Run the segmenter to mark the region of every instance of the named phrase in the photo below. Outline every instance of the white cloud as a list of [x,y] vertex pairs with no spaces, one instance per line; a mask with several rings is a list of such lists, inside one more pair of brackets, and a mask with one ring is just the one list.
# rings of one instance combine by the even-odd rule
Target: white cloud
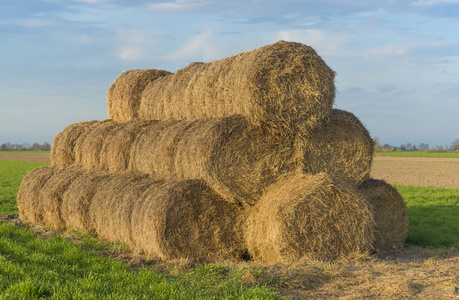
[[420,0],[413,2],[413,5],[424,6],[432,6],[448,4],[459,4],[459,0]]
[[76,36],[71,40],[74,42],[80,44],[89,44],[93,42],[94,40],[95,39],[90,36],[85,34],[81,34],[83,35]]
[[209,61],[216,58],[217,52],[216,48],[212,45],[211,40],[212,35],[210,31],[205,31],[192,38],[177,50],[169,54],[164,56],[163,59],[170,61],[188,60],[193,58],[197,59],[201,59],[205,61]]
[[323,30],[315,29],[307,29],[305,30],[294,30],[280,31],[278,34],[279,39],[290,41],[299,42],[312,47],[317,51],[320,52],[319,55],[333,55],[345,48],[349,41],[346,34],[335,32],[331,32]]
[[440,61],[446,57],[457,56],[459,45],[454,43],[446,42],[434,42],[430,43],[417,43],[395,44],[389,44],[372,47],[366,49],[364,57],[376,56],[393,57],[409,56],[413,58],[418,57],[418,58],[422,57],[427,60],[432,61]]
[[385,45],[377,46],[369,48],[366,50],[367,55],[372,56],[402,56],[407,54],[411,52],[415,47],[414,45],[410,44],[387,44]]
[[54,19],[44,18],[31,18],[27,19],[17,20],[17,24],[27,27],[33,28],[42,27],[54,27],[59,25],[58,21]]
[[130,46],[129,45],[127,46],[123,46],[119,51],[119,58],[126,61],[132,61],[130,62],[136,61],[142,57],[143,53],[143,49],[139,46],[134,45]]
[[112,0],[73,0],[76,2],[81,2],[91,4],[100,4],[105,3],[112,2]]
[[116,37],[117,51],[117,57],[125,61],[131,62],[135,62],[143,59],[147,57],[148,50],[153,47],[152,45],[158,40],[158,36],[151,32],[139,30],[119,30]]
[[451,98],[457,99],[459,96],[459,85],[456,83],[450,83],[440,87],[438,94],[442,97]]
[[377,93],[382,94],[402,94],[403,92],[395,83],[391,82],[383,82],[385,83],[381,83],[377,84],[376,89]]
[[172,14],[177,13],[187,13],[194,12],[198,11],[202,9],[206,6],[204,1],[196,0],[198,1],[188,0],[177,0],[173,2],[165,2],[154,4],[148,4],[147,9],[153,12],[158,13],[168,13]]

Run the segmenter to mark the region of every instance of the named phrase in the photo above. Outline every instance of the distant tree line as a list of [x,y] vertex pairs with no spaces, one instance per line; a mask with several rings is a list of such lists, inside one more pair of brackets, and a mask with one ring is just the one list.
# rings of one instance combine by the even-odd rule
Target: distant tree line
[[403,144],[399,146],[393,146],[386,143],[386,144],[381,145],[379,137],[374,137],[373,139],[375,143],[375,152],[389,152],[404,151],[402,152],[409,151],[415,151],[438,152],[459,151],[459,139],[454,140],[449,146],[447,144],[445,147],[436,145],[436,146],[432,148],[427,143],[421,143],[417,145],[410,143]]
[[12,144],[8,142],[9,143],[4,143],[0,145],[0,151],[12,150],[13,151],[49,151],[51,150],[51,146],[49,143],[45,142],[42,144],[35,143],[31,144],[27,143],[28,142],[21,144]]
[[452,151],[459,151],[459,139],[457,139],[453,142],[452,142],[450,147]]

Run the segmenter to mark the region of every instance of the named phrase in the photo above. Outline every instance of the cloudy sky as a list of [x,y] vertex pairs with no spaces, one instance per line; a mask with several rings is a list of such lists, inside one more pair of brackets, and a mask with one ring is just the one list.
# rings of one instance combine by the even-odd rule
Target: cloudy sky
[[378,136],[382,142],[397,146],[408,143],[446,146],[459,137],[459,0],[368,0],[364,1],[342,0],[311,1],[307,0],[187,0],[165,1],[139,0],[1,0],[0,5],[0,143],[51,142],[54,136],[68,125],[80,121],[107,118],[106,93],[109,86],[123,70],[150,68],[163,69],[174,72],[194,61],[212,61],[282,40],[295,41],[312,46],[337,74],[335,107],[353,112],[364,123],[373,137]]

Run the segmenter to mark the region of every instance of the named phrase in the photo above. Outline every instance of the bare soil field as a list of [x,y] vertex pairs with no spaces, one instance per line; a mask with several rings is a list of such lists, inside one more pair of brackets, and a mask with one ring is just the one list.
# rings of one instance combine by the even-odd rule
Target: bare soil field
[[459,158],[439,158],[417,157],[380,157],[376,156],[374,159],[371,174],[372,178],[382,179],[391,184],[395,184],[421,186],[428,186],[448,188],[459,188]]
[[0,151],[0,160],[20,161],[27,162],[35,162],[46,163],[50,163],[50,155],[46,153],[17,153],[19,154],[11,153],[1,153]]

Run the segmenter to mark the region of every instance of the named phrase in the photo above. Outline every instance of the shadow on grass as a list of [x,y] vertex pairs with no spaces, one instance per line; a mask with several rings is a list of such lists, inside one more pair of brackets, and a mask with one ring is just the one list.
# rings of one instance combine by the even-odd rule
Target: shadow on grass
[[414,245],[429,248],[441,248],[439,249],[459,248],[459,207],[450,205],[440,206],[418,206],[415,205],[408,207],[408,218],[409,222],[408,235],[406,242],[407,245]]

